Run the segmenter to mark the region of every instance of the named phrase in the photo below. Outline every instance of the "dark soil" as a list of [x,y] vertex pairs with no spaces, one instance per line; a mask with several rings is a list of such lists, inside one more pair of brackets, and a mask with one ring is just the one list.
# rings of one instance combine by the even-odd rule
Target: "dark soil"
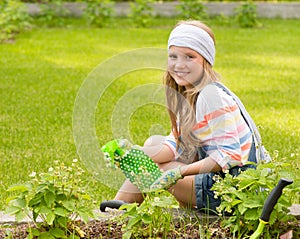
[[[190,223],[183,225],[179,223],[174,227],[176,227],[175,231],[170,231],[167,237],[159,234],[152,238],[160,239],[161,238],[175,239],[180,238],[184,239],[205,238],[219,239],[234,238],[230,233],[229,230],[220,227],[220,223],[216,222],[208,224],[209,229],[203,230],[203,227],[200,231],[198,223]],[[78,224],[80,229],[85,232],[85,236],[81,238],[92,239],[97,239],[101,238],[106,239],[117,239],[122,238],[122,230],[121,225],[118,225],[117,222],[106,220],[102,220],[100,221],[92,221],[87,224]],[[0,238],[25,239],[29,233],[27,233],[28,225],[26,224],[20,224],[18,225],[2,225],[0,228]],[[300,227],[300,223],[298,220],[298,223],[292,227],[297,229],[296,230],[292,230],[294,235],[291,237],[279,237],[285,239],[300,238],[295,233]],[[150,238],[149,235],[139,235],[137,238],[143,239]],[[285,233],[286,232],[291,229],[286,229]],[[6,237],[9,235],[10,233],[10,237]]]
[[[80,227],[85,234],[84,238],[93,239],[97,239],[101,238],[106,239],[117,239],[122,238],[122,230],[121,225],[118,225],[117,222],[109,221],[92,221],[85,225],[82,224]],[[199,232],[199,225],[198,227],[192,224],[185,225],[184,229],[178,224],[176,231],[169,232],[167,238],[170,239],[176,238],[188,239],[203,238],[203,231]],[[0,228],[0,238],[3,239],[8,235],[6,231],[11,232],[12,237],[9,238],[18,239],[23,239],[27,237],[28,233],[27,234],[28,224],[22,224],[17,226],[8,226],[5,228]],[[224,230],[220,231],[218,227],[214,229],[210,229],[210,233],[212,234],[210,238],[230,238],[229,233]],[[149,235],[139,235],[137,238],[143,239],[150,238]],[[155,238],[160,239],[163,235],[158,234]]]

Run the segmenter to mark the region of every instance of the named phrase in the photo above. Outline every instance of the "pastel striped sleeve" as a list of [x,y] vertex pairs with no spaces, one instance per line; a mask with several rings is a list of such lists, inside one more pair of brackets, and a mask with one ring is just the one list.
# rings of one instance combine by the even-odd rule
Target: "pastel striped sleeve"
[[244,120],[236,103],[228,94],[214,85],[207,85],[201,92],[198,97],[196,105],[196,115],[197,123],[194,128],[196,134],[203,144],[203,149],[209,157],[210,157],[214,160],[225,170],[238,165],[243,165],[244,162],[247,161],[252,141],[252,137],[249,128]]
[[163,144],[170,148],[170,149],[173,153],[175,156],[175,160],[180,155],[181,151],[180,147],[178,151],[178,153],[176,149],[177,145],[176,140],[173,134],[171,133],[167,136],[166,136],[164,141]]

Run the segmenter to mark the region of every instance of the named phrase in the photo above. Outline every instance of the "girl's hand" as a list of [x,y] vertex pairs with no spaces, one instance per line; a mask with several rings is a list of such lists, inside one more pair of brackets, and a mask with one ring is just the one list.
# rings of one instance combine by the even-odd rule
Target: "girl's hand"
[[152,191],[162,189],[168,189],[175,184],[178,180],[183,178],[180,171],[180,167],[177,167],[177,168],[165,171],[162,176],[155,181],[150,187],[151,192]]

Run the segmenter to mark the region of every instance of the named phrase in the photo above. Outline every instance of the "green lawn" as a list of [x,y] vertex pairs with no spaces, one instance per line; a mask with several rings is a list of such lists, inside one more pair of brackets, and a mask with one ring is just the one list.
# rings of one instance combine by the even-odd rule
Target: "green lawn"
[[[1,92],[0,111],[1,122],[0,141],[0,168],[1,172],[0,183],[0,209],[4,208],[4,201],[9,195],[5,191],[10,184],[27,181],[31,171],[41,172],[52,166],[54,160],[60,160],[66,164],[70,164],[74,158],[78,158],[73,136],[72,122],[75,100],[80,88],[91,72],[101,63],[109,58],[126,51],[147,47],[165,48],[168,35],[175,20],[161,20],[152,29],[135,29],[127,27],[120,19],[119,27],[108,29],[89,28],[76,24],[63,28],[36,28],[18,36],[15,43],[0,45],[0,88]],[[300,46],[299,42],[300,24],[299,20],[262,20],[263,27],[258,29],[242,29],[235,27],[218,26],[213,21],[211,24],[217,39],[217,55],[215,69],[223,76],[223,82],[238,94],[261,129],[264,143],[276,160],[281,160],[292,163],[291,175],[295,175],[300,166],[300,119]],[[149,93],[148,83],[160,84],[163,71],[147,69],[132,72],[118,77],[109,88],[105,89],[95,110],[95,128],[99,146],[123,132],[113,132],[124,117],[129,132],[136,143],[141,144],[151,133],[168,133],[169,127],[168,117],[163,106],[150,103],[142,104],[128,116],[122,114],[122,108],[144,100],[142,91],[135,95],[135,90],[139,87]],[[103,199],[108,199],[113,196],[117,187],[121,183],[114,171],[105,169],[98,158],[94,158],[92,163],[93,169],[87,168],[86,180],[97,204]],[[111,72],[117,71],[123,63],[112,66]],[[129,93],[130,98],[124,98],[127,105],[119,102],[122,97]],[[108,187],[116,183],[112,190],[102,185],[103,180]],[[116,113],[120,109],[120,122],[115,118]],[[102,91],[101,81],[97,87]],[[96,177],[91,176],[96,173],[100,174]],[[125,60],[124,64],[131,64]]]

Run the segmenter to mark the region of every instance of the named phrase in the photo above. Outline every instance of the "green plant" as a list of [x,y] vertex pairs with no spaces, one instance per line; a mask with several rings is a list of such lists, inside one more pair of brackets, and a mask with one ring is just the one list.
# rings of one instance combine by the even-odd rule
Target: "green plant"
[[134,2],[130,2],[131,13],[128,15],[135,25],[139,27],[147,27],[151,25],[151,20],[153,16],[153,12],[154,10],[152,6],[151,7],[151,3],[153,3],[153,0],[135,0]]
[[31,173],[32,179],[24,184],[12,186],[7,191],[21,192],[18,195],[7,199],[8,203],[6,210],[7,213],[15,215],[17,222],[27,217],[31,218],[37,228],[29,228],[29,238],[77,238],[81,237],[83,233],[76,224],[76,220],[82,219],[86,223],[88,219],[94,217],[92,210],[87,204],[90,200],[90,196],[86,194],[81,186],[82,182],[80,179],[83,171],[77,164],[77,160],[73,160],[72,167],[66,166],[56,160],[54,168],[50,167],[47,173],[36,174],[36,172]]
[[236,16],[236,20],[239,25],[240,26],[246,28],[251,28],[255,27],[259,25],[259,23],[257,19],[256,6],[252,1],[247,1],[247,2],[242,4],[238,7],[235,9],[236,13],[235,18]]
[[39,3],[40,9],[41,11],[37,17],[39,23],[46,24],[44,25],[51,26],[63,26],[65,22],[64,19],[68,14],[68,10],[65,8],[63,4],[64,4],[62,0],[41,0]]
[[26,8],[24,4],[17,0],[4,0],[4,1],[0,6],[0,43],[14,38],[15,35],[25,29],[28,29],[30,26],[30,21],[31,19],[29,15],[26,10]]
[[[257,169],[249,169],[243,172],[239,175],[235,177],[227,173],[223,179],[219,178],[212,188],[215,192],[215,195],[221,197],[221,204],[217,209],[220,214],[224,213],[230,213],[229,217],[224,219],[221,226],[229,227],[233,234],[237,234],[238,238],[244,237],[252,233],[257,228],[259,221],[258,222],[264,203],[270,192],[277,184],[280,178],[288,175],[288,168],[290,165],[282,163],[259,164]],[[273,238],[279,233],[279,229],[285,226],[284,223],[293,221],[295,218],[288,214],[288,207],[292,205],[294,199],[299,198],[300,187],[299,178],[296,178],[293,185],[286,188],[274,209],[271,215],[265,238]]]
[[124,232],[123,239],[147,237],[152,238],[156,236],[161,236],[165,238],[170,230],[172,230],[173,222],[172,224],[173,219],[172,210],[179,207],[178,203],[173,196],[168,193],[162,190],[157,192],[149,193],[145,196],[144,201],[139,205],[136,203],[124,205],[119,209],[126,209],[126,212],[122,215],[120,220],[123,225],[122,229]]
[[114,3],[109,0],[88,0],[87,2],[87,6],[84,13],[85,17],[86,18],[89,25],[94,25],[98,27],[104,27],[108,25],[112,19],[113,14],[114,10],[113,7]]
[[197,1],[191,0],[180,0],[180,4],[176,7],[179,11],[179,17],[183,19],[191,19],[200,20],[207,19],[208,15],[206,12],[206,10],[202,0],[195,0]]

